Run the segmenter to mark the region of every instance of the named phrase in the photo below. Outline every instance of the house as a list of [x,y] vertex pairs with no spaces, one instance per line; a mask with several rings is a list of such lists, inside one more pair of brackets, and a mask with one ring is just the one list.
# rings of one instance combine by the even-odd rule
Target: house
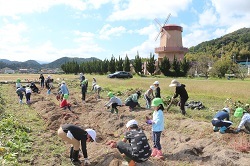
[[15,71],[7,67],[6,67],[2,69],[1,68],[1,73],[8,74],[14,74],[15,72]]

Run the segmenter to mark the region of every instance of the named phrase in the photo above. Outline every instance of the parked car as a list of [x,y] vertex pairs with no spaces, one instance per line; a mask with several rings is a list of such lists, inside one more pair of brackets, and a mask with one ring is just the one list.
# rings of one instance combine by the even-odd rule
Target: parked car
[[119,71],[108,75],[108,78],[133,78],[133,75],[128,72],[123,71]]

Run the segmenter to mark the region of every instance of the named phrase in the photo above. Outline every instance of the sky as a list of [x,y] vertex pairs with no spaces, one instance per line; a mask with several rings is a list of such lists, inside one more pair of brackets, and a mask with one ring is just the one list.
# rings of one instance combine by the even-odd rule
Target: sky
[[130,59],[134,59],[135,55],[146,58],[153,54],[157,57],[154,48],[159,47],[160,43],[159,38],[155,40],[161,26],[154,21],[155,17],[162,26],[170,12],[171,14],[168,20],[167,24],[175,24],[183,27],[182,38],[183,42],[183,46],[188,48],[196,45],[202,42],[211,40],[245,27],[250,28],[250,0],[177,0],[173,1],[161,0],[0,0],[0,59],[5,59],[23,62],[29,60],[35,60],[41,63],[48,63],[63,57],[73,57],[86,58],[95,57],[102,60],[109,59],[113,56],[123,58],[127,55]]

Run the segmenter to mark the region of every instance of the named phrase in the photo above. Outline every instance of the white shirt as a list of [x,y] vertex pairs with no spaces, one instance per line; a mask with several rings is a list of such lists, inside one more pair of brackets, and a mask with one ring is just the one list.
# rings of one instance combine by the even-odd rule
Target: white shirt
[[248,113],[244,113],[244,114],[238,127],[239,130],[246,122],[250,123],[250,114]]

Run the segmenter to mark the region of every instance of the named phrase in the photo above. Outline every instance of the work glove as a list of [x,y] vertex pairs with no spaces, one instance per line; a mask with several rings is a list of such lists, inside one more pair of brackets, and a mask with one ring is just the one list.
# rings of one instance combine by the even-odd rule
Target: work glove
[[87,157],[86,159],[85,157],[84,161],[84,165],[90,165],[90,162]]
[[146,123],[150,125],[152,124],[152,120],[147,120]]

